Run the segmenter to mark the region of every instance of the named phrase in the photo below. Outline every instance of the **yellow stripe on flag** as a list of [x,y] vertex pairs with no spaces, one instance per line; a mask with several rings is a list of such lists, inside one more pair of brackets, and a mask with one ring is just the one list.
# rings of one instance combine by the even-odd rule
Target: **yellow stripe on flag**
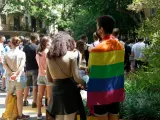
[[116,51],[104,52],[92,52],[90,53],[89,62],[89,67],[93,65],[109,65],[118,63],[123,62],[124,62],[124,50],[114,50]]

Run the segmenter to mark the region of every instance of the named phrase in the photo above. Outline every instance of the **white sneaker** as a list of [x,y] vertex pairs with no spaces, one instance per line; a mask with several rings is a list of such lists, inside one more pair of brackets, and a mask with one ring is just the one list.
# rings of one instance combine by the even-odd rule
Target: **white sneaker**
[[37,116],[37,120],[42,120],[42,114],[38,114]]

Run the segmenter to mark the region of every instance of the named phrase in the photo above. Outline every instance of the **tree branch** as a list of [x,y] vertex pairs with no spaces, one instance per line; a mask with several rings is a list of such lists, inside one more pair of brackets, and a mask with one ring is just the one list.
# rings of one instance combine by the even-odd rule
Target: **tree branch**
[[0,14],[2,12],[4,8],[7,4],[8,0],[6,0],[5,4],[0,8]]
[[119,8],[118,10],[117,8],[117,11],[122,13],[127,14],[138,24],[139,22],[137,18],[135,17],[135,13],[132,11],[131,11],[124,9]]

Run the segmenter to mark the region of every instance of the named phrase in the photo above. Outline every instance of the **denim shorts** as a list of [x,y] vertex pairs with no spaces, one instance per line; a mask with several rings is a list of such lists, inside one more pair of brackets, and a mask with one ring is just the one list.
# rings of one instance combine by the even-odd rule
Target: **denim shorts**
[[48,81],[46,76],[38,76],[37,80],[37,84],[40,85],[52,86],[53,84],[54,83],[48,82]]
[[6,76],[6,71],[3,66],[1,62],[0,65],[0,72],[1,76]]
[[28,70],[30,71],[26,71],[26,86],[37,86],[37,82],[38,70]]

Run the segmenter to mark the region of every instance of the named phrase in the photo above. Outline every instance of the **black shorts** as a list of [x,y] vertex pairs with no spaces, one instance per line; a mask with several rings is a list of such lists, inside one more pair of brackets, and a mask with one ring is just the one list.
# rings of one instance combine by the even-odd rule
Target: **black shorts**
[[114,103],[106,105],[95,105],[94,108],[94,114],[98,116],[104,115],[108,113],[111,114],[118,114],[120,110],[120,103],[118,102],[116,103]]

